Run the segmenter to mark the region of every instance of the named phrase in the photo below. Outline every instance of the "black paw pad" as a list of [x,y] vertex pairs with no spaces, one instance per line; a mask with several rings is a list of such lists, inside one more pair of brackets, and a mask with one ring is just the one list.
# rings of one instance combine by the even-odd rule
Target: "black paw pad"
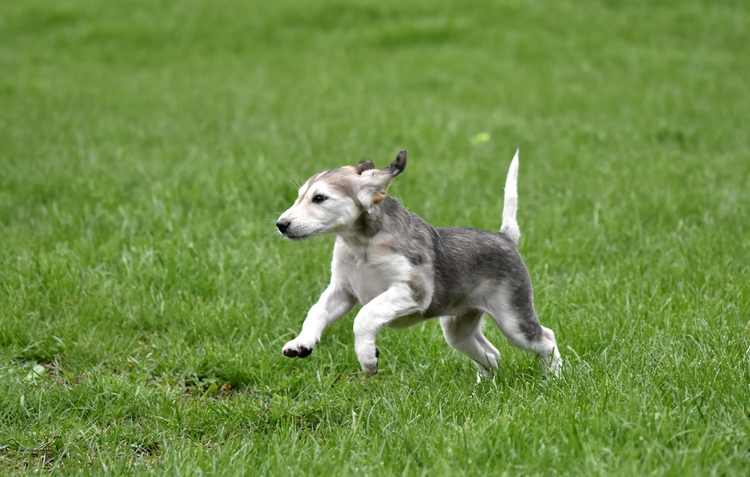
[[380,352],[378,348],[376,346],[376,358],[378,358],[380,354]]
[[283,352],[284,355],[291,358],[291,357],[295,357],[298,355],[297,350],[293,349],[294,348],[290,348],[288,349],[284,349]]
[[299,352],[298,350],[297,356],[301,358],[304,358],[308,356],[312,353],[313,350],[305,347],[300,347]]

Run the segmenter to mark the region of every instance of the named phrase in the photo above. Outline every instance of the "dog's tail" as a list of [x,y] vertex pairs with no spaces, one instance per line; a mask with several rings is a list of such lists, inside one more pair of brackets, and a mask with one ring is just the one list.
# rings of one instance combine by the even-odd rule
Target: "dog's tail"
[[518,168],[518,158],[519,152],[518,149],[511,163],[507,177],[505,186],[504,205],[502,223],[500,232],[506,234],[517,246],[521,233],[516,218],[518,198],[517,188]]

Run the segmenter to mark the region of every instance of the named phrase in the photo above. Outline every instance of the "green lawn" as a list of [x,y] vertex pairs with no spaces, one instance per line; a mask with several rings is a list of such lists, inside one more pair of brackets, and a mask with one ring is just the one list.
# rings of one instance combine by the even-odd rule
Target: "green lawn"
[[[747,1],[451,1],[203,1],[5,0],[0,9],[0,474],[46,470],[59,474],[248,475],[746,475],[750,462],[750,6]],[[352,313],[327,330],[321,345],[307,360],[285,358],[281,352],[328,281],[332,237],[291,244],[275,235],[273,222],[296,196],[296,185],[320,170],[372,158],[382,167],[405,147],[410,165],[389,189],[405,206],[436,226],[463,225],[496,230],[500,226],[504,177],[516,147],[521,149],[519,221],[523,235],[521,249],[535,284],[535,303],[543,323],[555,331],[566,366],[561,380],[545,376],[534,357],[512,348],[493,325],[485,330],[504,356],[495,380],[478,382],[472,362],[448,348],[436,321],[380,334],[380,375],[362,376],[353,348]]]

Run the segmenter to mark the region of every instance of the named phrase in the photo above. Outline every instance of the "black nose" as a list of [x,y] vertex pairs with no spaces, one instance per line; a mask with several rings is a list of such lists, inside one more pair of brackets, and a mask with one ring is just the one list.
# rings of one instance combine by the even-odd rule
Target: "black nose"
[[287,230],[290,225],[290,221],[288,220],[280,220],[276,222],[276,225],[278,229],[281,233],[283,233]]

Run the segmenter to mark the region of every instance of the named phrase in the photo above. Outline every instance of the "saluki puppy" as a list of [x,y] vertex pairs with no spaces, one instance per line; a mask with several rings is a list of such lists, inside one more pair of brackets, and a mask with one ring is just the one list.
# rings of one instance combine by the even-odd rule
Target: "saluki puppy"
[[324,329],[349,311],[358,302],[363,305],[354,321],[355,352],[363,370],[370,375],[377,374],[379,350],[376,346],[376,334],[384,327],[405,327],[429,318],[439,317],[445,338],[452,347],[472,359],[483,374],[490,375],[497,367],[501,355],[482,333],[483,315],[488,314],[511,343],[521,349],[537,353],[547,370],[559,375],[562,363],[553,331],[541,325],[534,309],[531,279],[518,251],[520,232],[516,219],[517,197],[518,151],[512,160],[506,181],[502,225],[498,233],[461,227],[435,228],[407,210],[386,192],[393,179],[405,170],[407,152],[403,150],[387,168],[375,169],[373,161],[369,160],[316,174],[301,187],[296,202],[276,221],[278,231],[292,241],[328,233],[336,234],[330,284],[308,313],[299,335],[282,348],[287,357],[307,357],[319,343]]

